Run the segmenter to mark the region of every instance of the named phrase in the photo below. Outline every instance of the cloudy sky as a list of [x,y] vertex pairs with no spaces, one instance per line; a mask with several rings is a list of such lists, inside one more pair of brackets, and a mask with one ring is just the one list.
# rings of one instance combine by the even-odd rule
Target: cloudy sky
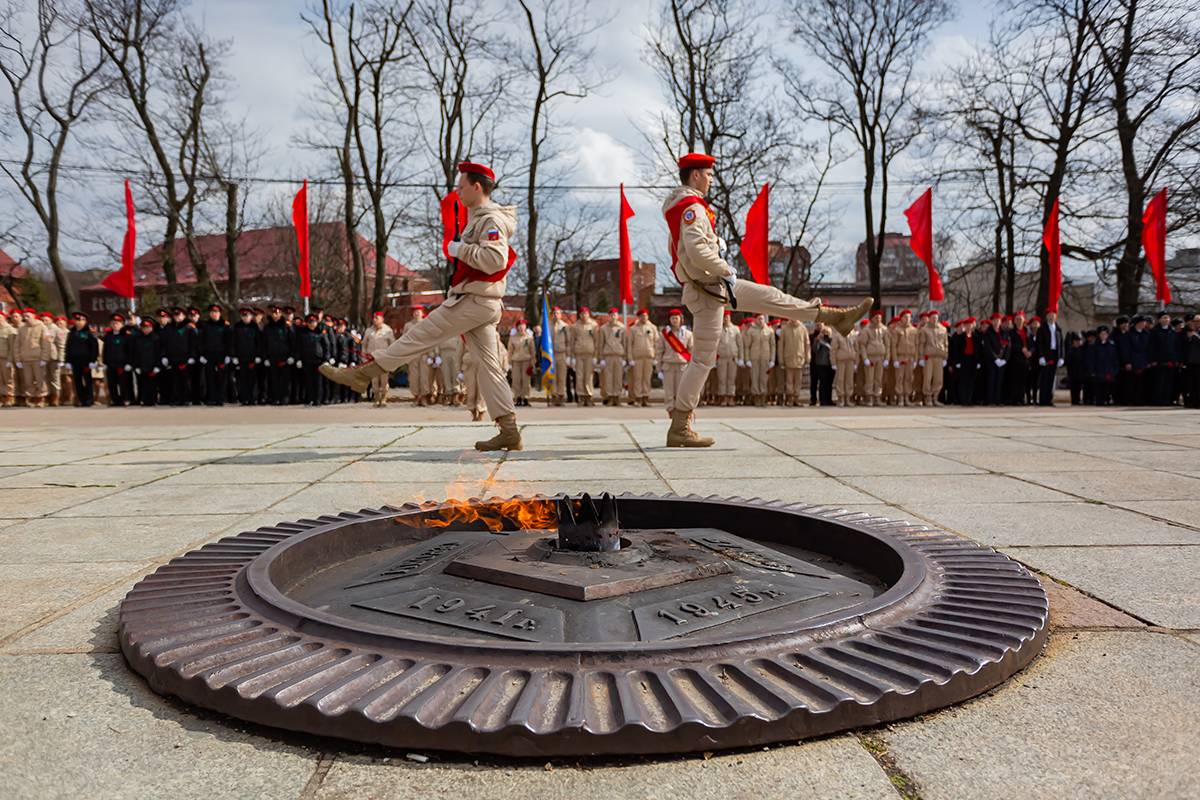
[[[299,16],[300,0],[194,0],[192,10],[198,22],[214,37],[231,41],[232,50],[225,70],[233,79],[229,89],[229,108],[234,116],[245,114],[251,127],[260,132],[267,155],[256,172],[273,177],[298,179],[319,168],[312,154],[294,144],[309,123],[312,65],[324,57]],[[578,183],[637,182],[646,179],[650,153],[641,132],[662,107],[663,97],[656,77],[645,61],[643,50],[646,27],[654,24],[656,3],[613,0],[593,0],[590,6],[603,14],[606,4],[612,18],[601,33],[596,65],[612,73],[614,78],[592,96],[560,107],[558,119],[563,123],[568,154],[579,166]],[[852,268],[854,249],[862,238],[861,168],[850,158],[833,173],[827,196],[834,204],[835,220],[832,246],[821,271],[832,278],[847,275]],[[928,49],[927,67],[931,76],[943,65],[970,52],[975,42],[986,36],[991,3],[966,3],[967,12],[939,27]],[[637,213],[631,230],[636,257],[661,261],[665,258],[665,230],[658,207],[661,199],[652,192],[634,192],[630,198]],[[87,198],[75,208],[89,217],[80,227],[95,227],[91,236],[103,237],[106,222],[94,219],[98,209],[112,209],[112,247],[120,246],[120,180],[92,180],[76,190]],[[898,230],[904,230],[900,211],[924,189],[919,163],[901,163],[887,212]],[[105,255],[81,237],[70,237],[66,249],[76,267],[104,266]],[[13,207],[12,188],[1,188],[0,210]],[[153,239],[154,221],[146,219],[140,251]],[[599,196],[611,205],[615,221],[617,197]],[[399,245],[393,249],[402,260],[413,260]],[[766,29],[772,25],[769,15],[762,20]],[[87,159],[77,151],[70,160]]]

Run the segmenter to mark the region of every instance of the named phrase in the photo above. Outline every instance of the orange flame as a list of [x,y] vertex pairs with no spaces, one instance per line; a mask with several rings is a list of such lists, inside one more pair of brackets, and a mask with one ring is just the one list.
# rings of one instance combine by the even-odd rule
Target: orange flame
[[489,499],[475,503],[454,499],[448,499],[438,507],[424,514],[396,518],[398,523],[414,527],[443,528],[480,522],[493,532],[505,530],[541,530],[557,528],[558,522],[556,506],[554,500],[536,499],[514,499],[507,500]]

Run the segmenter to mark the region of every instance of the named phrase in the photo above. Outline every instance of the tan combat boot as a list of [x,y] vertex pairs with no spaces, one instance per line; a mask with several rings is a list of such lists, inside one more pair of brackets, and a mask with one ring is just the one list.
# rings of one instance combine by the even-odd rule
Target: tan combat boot
[[320,365],[319,370],[320,374],[334,382],[351,388],[360,395],[366,393],[372,382],[376,377],[386,376],[389,372],[372,359],[360,365],[339,368],[327,363]]
[[672,410],[670,414],[671,418],[671,425],[668,431],[666,443],[668,447],[708,447],[714,444],[714,440],[709,437],[701,437],[691,426],[692,411]]
[[848,307],[820,306],[815,321],[829,325],[837,330],[844,336],[848,335],[861,318],[870,311],[874,301],[868,297],[855,306]]
[[501,431],[492,439],[475,442],[475,449],[481,451],[512,450],[521,450],[523,446],[516,420],[515,413],[511,413],[498,417],[495,421]]

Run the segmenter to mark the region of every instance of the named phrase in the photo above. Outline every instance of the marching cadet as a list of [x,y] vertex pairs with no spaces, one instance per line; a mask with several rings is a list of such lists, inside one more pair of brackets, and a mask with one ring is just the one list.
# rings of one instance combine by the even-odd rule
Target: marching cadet
[[576,322],[571,327],[571,356],[577,377],[576,393],[583,406],[593,406],[593,373],[596,367],[597,341],[598,324],[592,319],[589,307],[580,307]]
[[650,322],[648,309],[643,308],[638,311],[636,320],[629,329],[629,354],[632,365],[630,380],[630,402],[647,408],[651,389],[651,381],[659,336],[657,328]]
[[285,405],[290,401],[293,368],[295,361],[293,353],[295,347],[293,330],[284,317],[282,309],[277,306],[270,306],[270,320],[263,330],[263,346],[264,356],[268,369],[268,401],[274,405]]
[[[910,399],[914,405],[918,403],[917,396],[923,387],[924,377],[924,361],[921,343],[928,318],[927,312],[921,312],[918,316],[918,320],[915,326],[917,346],[912,380],[913,388]],[[921,401],[923,406],[923,397]]]
[[462,336],[456,336],[443,341],[438,348],[440,359],[440,376],[442,385],[445,389],[445,395],[442,399],[443,404],[453,407],[457,407],[461,404],[463,395],[462,348]]
[[857,361],[857,352],[854,343],[839,330],[831,328],[832,340],[830,356],[834,373],[833,379],[837,397],[836,402],[838,407],[847,407],[853,404],[851,399],[853,394],[854,368]]
[[899,316],[899,321],[892,335],[892,359],[896,368],[896,392],[900,406],[908,406],[913,395],[914,385],[914,371],[919,353],[920,339],[919,331],[912,324],[912,310],[904,309]]
[[133,388],[133,336],[124,328],[125,318],[121,313],[113,313],[110,318],[111,329],[103,338],[104,345],[105,381],[108,389],[110,406],[123,406],[134,403]]
[[[384,350],[395,341],[395,335],[393,329],[384,321],[384,311],[375,311],[372,317],[372,325],[364,334],[362,347],[364,355],[369,358],[373,357],[375,353]],[[385,373],[372,379],[370,386],[370,391],[376,407],[386,407],[388,396],[388,377]]]
[[800,396],[803,369],[807,365],[810,355],[808,330],[800,320],[788,319],[782,327],[777,363],[784,374],[784,405],[796,407],[801,405]]
[[[434,344],[416,355],[408,365],[409,388],[416,406],[425,406],[432,389],[432,365],[433,356],[431,351],[437,346]],[[412,312],[412,318],[402,329],[402,337],[417,329],[417,327],[425,318],[426,309],[422,306],[415,306]]]
[[554,351],[555,367],[552,404],[556,406],[563,406],[566,400],[568,377],[571,365],[571,341],[573,329],[564,319],[561,307],[555,306],[552,310],[549,323]]
[[[9,320],[9,316],[0,309],[0,405],[11,408],[15,403],[16,395],[15,352],[17,329]],[[18,313],[14,310],[11,314],[19,326]]]
[[657,346],[657,360],[660,366],[660,378],[663,382],[665,406],[669,413],[674,410],[678,392],[679,380],[691,354],[694,339],[692,332],[683,326],[683,314],[681,309],[671,309],[668,318],[668,325],[663,328]]
[[506,275],[516,258],[507,241],[516,230],[516,209],[512,206],[501,206],[491,201],[496,176],[488,166],[470,162],[458,164],[459,174],[457,191],[468,211],[468,221],[459,239],[448,244],[448,251],[455,264],[448,297],[424,323],[416,326],[365,365],[345,370],[325,369],[326,375],[335,381],[352,385],[361,393],[381,370],[395,369],[418,354],[453,335],[467,333],[470,345],[478,352],[483,367],[480,384],[490,413],[501,431],[490,440],[475,442],[480,451],[521,450],[522,443],[511,395],[506,389],[497,356],[495,325],[501,317]]
[[232,362],[236,377],[236,391],[239,404],[245,406],[258,404],[257,378],[263,369],[263,350],[262,333],[254,318],[256,314],[252,308],[242,306],[239,310],[239,321],[234,324],[232,332]]
[[72,313],[73,328],[68,333],[67,342],[64,349],[65,362],[70,365],[75,398],[79,406],[86,407],[93,406],[94,394],[92,372],[99,357],[99,344],[96,337],[89,328],[87,316],[80,312]]
[[946,329],[940,322],[939,313],[935,308],[927,312],[927,324],[922,331],[920,349],[924,363],[922,394],[922,405],[931,406],[939,406],[944,405],[938,398],[943,386],[944,367],[949,353],[949,337]]
[[775,347],[776,343],[773,329],[767,325],[767,318],[765,314],[757,314],[747,329],[745,340],[745,353],[750,364],[751,390],[754,405],[758,407],[766,407],[766,399],[768,371],[774,363],[776,354]]
[[143,406],[156,406],[159,396],[158,377],[162,370],[162,345],[160,336],[153,319],[145,318],[139,323],[140,333],[131,341],[133,370],[136,389],[137,403]]
[[295,336],[295,365],[301,372],[304,382],[303,396],[307,406],[319,406],[322,402],[320,384],[321,374],[320,369],[325,366],[329,357],[327,336],[320,329],[321,323],[316,313],[310,313],[306,319],[306,325],[298,329]]
[[211,406],[220,406],[224,404],[227,390],[227,379],[230,365],[232,361],[232,333],[228,323],[224,320],[221,306],[213,303],[208,310],[209,319],[200,323],[197,328],[199,361],[204,372],[205,404]]
[[14,359],[16,369],[20,371],[20,379],[26,401],[28,407],[44,407],[46,402],[45,397],[45,369],[50,353],[50,342],[43,323],[32,308],[26,308],[22,315],[22,322],[17,331]]
[[510,333],[507,349],[508,360],[511,366],[512,376],[511,386],[514,399],[514,405],[520,407],[528,407],[531,388],[532,366],[535,360],[536,348],[533,336],[529,330],[525,319],[519,319],[514,331]]
[[628,357],[626,347],[625,326],[618,308],[610,308],[608,320],[598,329],[598,353],[601,370],[601,387],[604,405],[620,406],[623,391],[625,362]]
[[699,436],[692,428],[692,418],[706,379],[715,362],[724,308],[728,305],[749,313],[772,314],[783,317],[827,322],[847,333],[870,305],[870,299],[851,309],[836,309],[824,306],[818,300],[806,301],[792,297],[773,287],[750,282],[738,283],[736,272],[721,255],[722,243],[715,231],[715,216],[703,198],[712,184],[715,159],[706,154],[690,153],[678,160],[680,184],[665,200],[662,208],[670,232],[669,248],[672,271],[683,285],[683,300],[692,312],[697,335],[693,356],[681,376],[667,441],[667,446],[712,446],[713,439]]
[[864,392],[871,406],[876,407],[880,405],[883,395],[883,380],[885,365],[889,358],[890,338],[889,332],[883,321],[883,311],[877,310],[871,313],[870,323],[860,334],[858,344],[865,373]]
[[744,363],[744,352],[740,329],[732,322],[732,312],[726,308],[723,314],[723,321],[718,342],[716,367],[717,379],[717,404],[723,406],[734,406],[735,398],[738,368]]

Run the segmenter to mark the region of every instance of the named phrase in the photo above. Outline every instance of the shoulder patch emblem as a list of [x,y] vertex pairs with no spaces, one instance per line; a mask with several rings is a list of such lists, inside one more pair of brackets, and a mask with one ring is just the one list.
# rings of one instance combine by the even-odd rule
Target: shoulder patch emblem
[[491,228],[486,231],[486,237],[488,241],[498,241],[500,238],[500,230],[496,228]]
[[694,209],[689,208],[684,212],[683,217],[683,221],[687,224],[691,224],[695,221],[696,217]]

